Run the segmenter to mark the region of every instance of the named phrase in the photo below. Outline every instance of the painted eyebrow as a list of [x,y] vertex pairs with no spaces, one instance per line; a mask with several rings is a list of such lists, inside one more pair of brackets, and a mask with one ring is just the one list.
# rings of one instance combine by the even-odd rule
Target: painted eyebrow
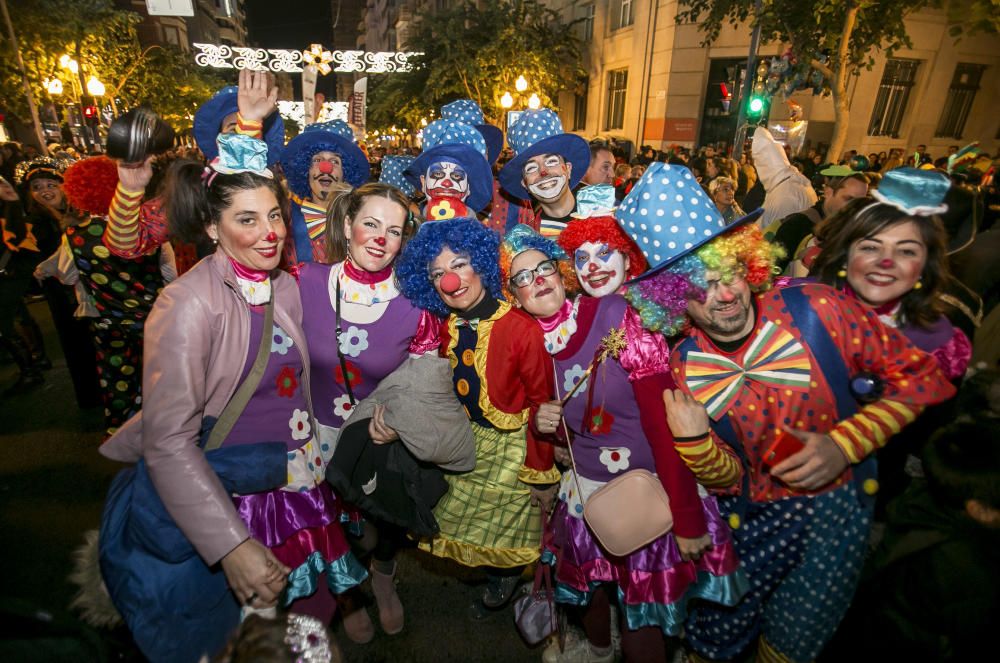
[[[909,239],[898,241],[897,244],[902,244],[911,243],[916,244],[920,246],[924,246],[923,242],[919,240]],[[874,237],[865,237],[862,241],[871,241],[881,244],[885,243],[883,241]]]

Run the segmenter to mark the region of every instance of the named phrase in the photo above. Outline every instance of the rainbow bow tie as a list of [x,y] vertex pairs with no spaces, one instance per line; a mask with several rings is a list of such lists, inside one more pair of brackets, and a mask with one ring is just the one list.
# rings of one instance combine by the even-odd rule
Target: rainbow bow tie
[[686,360],[686,382],[693,396],[705,406],[711,418],[717,420],[728,411],[747,379],[773,387],[801,391],[809,391],[811,365],[805,347],[789,333],[769,321],[762,328],[744,355],[742,366],[728,357],[717,354],[694,351],[688,353]]
[[308,235],[311,240],[315,240],[322,236],[323,232],[325,231],[327,210],[324,206],[306,200],[301,203],[300,207],[306,226]]

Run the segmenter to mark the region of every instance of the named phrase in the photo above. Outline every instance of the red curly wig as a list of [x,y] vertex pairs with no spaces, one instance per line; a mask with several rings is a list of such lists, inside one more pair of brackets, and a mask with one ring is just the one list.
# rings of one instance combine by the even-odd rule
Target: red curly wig
[[635,243],[623,232],[614,218],[610,215],[576,219],[570,221],[558,237],[558,243],[569,255],[572,262],[576,250],[585,242],[605,242],[611,248],[619,251],[629,259],[629,268],[625,279],[630,280],[645,272],[647,268],[647,261]]
[[68,203],[75,209],[97,216],[107,216],[118,181],[117,164],[107,156],[99,156],[85,159],[72,164],[64,173],[63,189]]

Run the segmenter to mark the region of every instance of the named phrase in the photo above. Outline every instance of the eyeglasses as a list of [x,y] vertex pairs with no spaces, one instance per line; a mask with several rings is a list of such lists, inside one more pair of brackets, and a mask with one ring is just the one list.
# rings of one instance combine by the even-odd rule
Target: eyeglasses
[[533,269],[528,269],[522,270],[511,276],[509,280],[511,284],[518,288],[522,288],[528,286],[534,279],[536,275],[540,277],[546,277],[556,273],[558,266],[558,261],[554,259],[550,259],[540,263]]

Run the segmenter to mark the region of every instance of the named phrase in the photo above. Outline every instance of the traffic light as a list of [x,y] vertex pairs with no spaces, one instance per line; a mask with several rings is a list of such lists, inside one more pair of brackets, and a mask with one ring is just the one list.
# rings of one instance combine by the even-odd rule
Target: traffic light
[[91,105],[89,106],[85,106],[83,110],[85,120],[85,124],[92,126],[96,126],[98,123],[98,110],[96,106]]
[[756,93],[751,94],[747,102],[746,113],[747,122],[751,124],[758,124],[767,116],[768,101],[765,95]]

